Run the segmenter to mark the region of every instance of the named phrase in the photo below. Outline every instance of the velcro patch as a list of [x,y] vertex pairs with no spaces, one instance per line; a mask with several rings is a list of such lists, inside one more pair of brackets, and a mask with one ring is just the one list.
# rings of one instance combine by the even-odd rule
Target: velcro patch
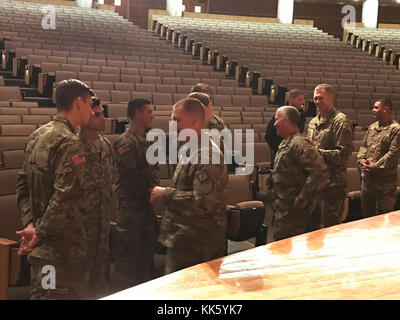
[[209,178],[207,172],[205,170],[201,170],[203,171],[199,172],[198,177],[199,181],[202,183]]
[[72,156],[72,160],[75,166],[77,166],[85,162],[85,158],[84,154],[76,154]]
[[129,149],[125,147],[121,147],[118,149],[118,153],[121,155],[128,151]]

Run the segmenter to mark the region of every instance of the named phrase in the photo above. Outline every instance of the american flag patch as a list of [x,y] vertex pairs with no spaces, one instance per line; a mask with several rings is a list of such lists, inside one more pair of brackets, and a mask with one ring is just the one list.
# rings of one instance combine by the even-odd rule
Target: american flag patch
[[85,156],[82,154],[76,154],[72,156],[72,160],[75,166],[77,166],[85,162]]

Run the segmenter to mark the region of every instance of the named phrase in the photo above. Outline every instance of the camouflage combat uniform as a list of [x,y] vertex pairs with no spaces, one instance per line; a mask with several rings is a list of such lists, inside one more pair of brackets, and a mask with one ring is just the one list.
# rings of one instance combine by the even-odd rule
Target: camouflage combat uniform
[[210,118],[208,122],[206,123],[205,128],[210,130],[213,129],[217,129],[220,131],[222,131],[225,127],[224,121],[213,113]]
[[329,180],[328,184],[320,193],[315,213],[320,216],[311,229],[327,227],[341,223],[341,218],[344,207],[344,203],[346,183],[346,172],[348,160],[353,150],[353,127],[348,117],[334,108],[332,108],[324,118],[319,114],[309,122],[307,136],[314,144],[322,156],[328,168],[329,176]]
[[[167,249],[165,272],[170,273],[203,262],[227,255],[227,216],[226,212],[227,182],[228,177],[222,153],[218,147],[210,140],[210,145],[204,149],[200,146],[197,151],[190,155],[191,159],[198,159],[197,165],[191,162],[185,163],[181,157],[176,168],[171,186],[166,188],[163,196],[166,201],[167,208],[161,225],[160,236],[160,241]],[[202,152],[210,155],[214,152],[215,159],[220,159],[219,164],[213,164],[210,157],[210,164],[201,164],[200,157]]]
[[363,140],[357,157],[358,163],[361,167],[361,160],[370,159],[376,166],[369,172],[361,170],[362,184],[362,196],[361,198],[362,210],[364,217],[367,217],[392,211],[396,201],[397,169],[399,154],[399,142],[400,124],[391,120],[390,122],[380,126],[378,122],[371,124],[366,133]]
[[85,223],[88,246],[88,254],[90,265],[90,282],[89,284],[90,296],[94,298],[107,295],[106,275],[109,269],[109,247],[110,219],[115,218],[116,206],[116,202],[114,184],[116,177],[116,171],[115,154],[110,142],[105,137],[101,136],[94,141],[89,142],[86,137],[83,131],[78,134],[83,144],[86,161],[84,174],[85,176],[84,189],[85,197],[82,208],[85,218]]
[[140,135],[131,130],[126,130],[116,141],[114,147],[117,160],[118,174],[116,186],[116,191],[118,203],[117,230],[117,235],[115,253],[115,273],[113,286],[124,288],[129,287],[150,280],[152,276],[153,269],[155,248],[157,241],[156,216],[150,203],[150,189],[159,184],[158,171],[158,166],[149,164],[146,158],[146,152],[148,147],[152,142],[146,141],[145,135]]
[[[32,221],[40,240],[27,257],[31,265],[31,275],[32,299],[77,299],[85,297],[89,282],[87,241],[83,214],[79,207],[83,199],[84,169],[85,160],[82,145],[71,124],[67,119],[57,115],[54,120],[41,127],[31,134],[25,147],[25,160],[17,182],[17,205],[24,227]],[[56,273],[56,289],[52,290],[42,288],[42,268],[46,265],[54,266]]]
[[[299,133],[295,133],[294,135],[282,141],[277,152],[275,160],[275,168],[273,172],[273,177],[276,199],[273,204],[274,218],[274,239],[278,240],[304,233],[312,211],[315,207],[318,192],[328,183],[328,173],[326,165],[321,156],[313,144]],[[306,205],[304,209],[298,208],[294,206],[295,198],[300,195],[306,201]]]

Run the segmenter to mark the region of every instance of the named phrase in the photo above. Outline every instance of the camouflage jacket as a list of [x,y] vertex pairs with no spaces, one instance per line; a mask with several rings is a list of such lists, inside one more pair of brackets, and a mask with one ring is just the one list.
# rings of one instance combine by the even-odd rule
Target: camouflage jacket
[[320,190],[325,187],[328,181],[328,174],[327,167],[320,154],[312,143],[300,133],[297,133],[292,136],[282,141],[277,152],[275,160],[275,166],[273,172],[274,187],[278,200],[293,202],[296,197],[300,195],[303,199],[310,200],[315,198]]
[[[227,218],[226,214],[227,194],[227,183],[228,179],[226,167],[223,161],[223,155],[219,148],[209,138],[209,147],[198,147],[197,151],[190,155],[191,162],[186,163],[180,158],[176,168],[171,186],[166,188],[164,192],[164,196],[167,208],[161,225],[160,240],[166,247],[177,247],[194,246],[207,250],[214,245],[223,243],[226,239]],[[201,153],[209,155],[209,164],[201,164]],[[219,164],[212,164],[211,156],[214,152],[214,159],[220,159]],[[193,161],[196,157],[198,161],[197,165]]]
[[353,150],[353,127],[347,116],[333,108],[332,108],[325,117],[321,117],[319,114],[309,122],[307,136],[316,147],[321,154],[328,168],[329,176],[328,186],[346,186],[346,172],[348,160]]
[[206,123],[205,128],[210,130],[216,128],[214,129],[219,129],[217,130],[221,131],[225,128],[225,124],[224,122],[221,118],[217,116],[213,113],[210,118],[210,120]]
[[84,199],[82,202],[82,211],[85,217],[85,222],[88,241],[92,240],[96,242],[96,247],[90,249],[99,249],[108,252],[109,223],[111,219],[115,219],[116,206],[115,187],[114,185],[116,177],[116,161],[114,151],[110,142],[104,137],[100,135],[98,139],[93,143],[89,143],[83,131],[78,134],[82,142],[86,161],[84,172],[85,179],[84,184]]
[[57,115],[54,120],[41,127],[31,134],[25,146],[25,160],[17,181],[17,205],[24,227],[32,221],[41,240],[29,255],[47,260],[68,262],[77,258],[86,257],[87,253],[86,235],[83,215],[80,209],[80,203],[83,199],[84,170],[85,158],[81,142],[69,121],[61,116]]
[[116,155],[118,172],[117,177],[116,189],[118,208],[118,217],[117,221],[122,224],[130,220],[129,217],[132,211],[128,208],[150,206],[150,189],[159,184],[159,169],[158,165],[153,165],[149,164],[146,158],[146,151],[152,142],[146,141],[146,137],[138,134],[128,129],[117,139],[114,145],[114,149]]
[[378,121],[369,126],[361,144],[357,158],[358,164],[361,165],[360,161],[368,159],[375,164],[375,168],[370,172],[361,171],[363,177],[367,176],[383,178],[384,177],[390,177],[396,180],[397,174],[397,168],[399,156],[399,147],[400,140],[399,136],[400,130],[400,126],[396,121],[391,121],[384,125],[380,126]]

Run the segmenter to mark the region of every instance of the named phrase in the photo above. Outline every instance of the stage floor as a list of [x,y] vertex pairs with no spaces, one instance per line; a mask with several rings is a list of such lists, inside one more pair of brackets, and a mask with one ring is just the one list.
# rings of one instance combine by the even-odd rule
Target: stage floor
[[150,299],[154,300],[189,299],[314,299],[400,299],[400,211],[394,212],[339,225],[271,243],[191,267],[162,277],[103,298],[107,299],[135,300]]

